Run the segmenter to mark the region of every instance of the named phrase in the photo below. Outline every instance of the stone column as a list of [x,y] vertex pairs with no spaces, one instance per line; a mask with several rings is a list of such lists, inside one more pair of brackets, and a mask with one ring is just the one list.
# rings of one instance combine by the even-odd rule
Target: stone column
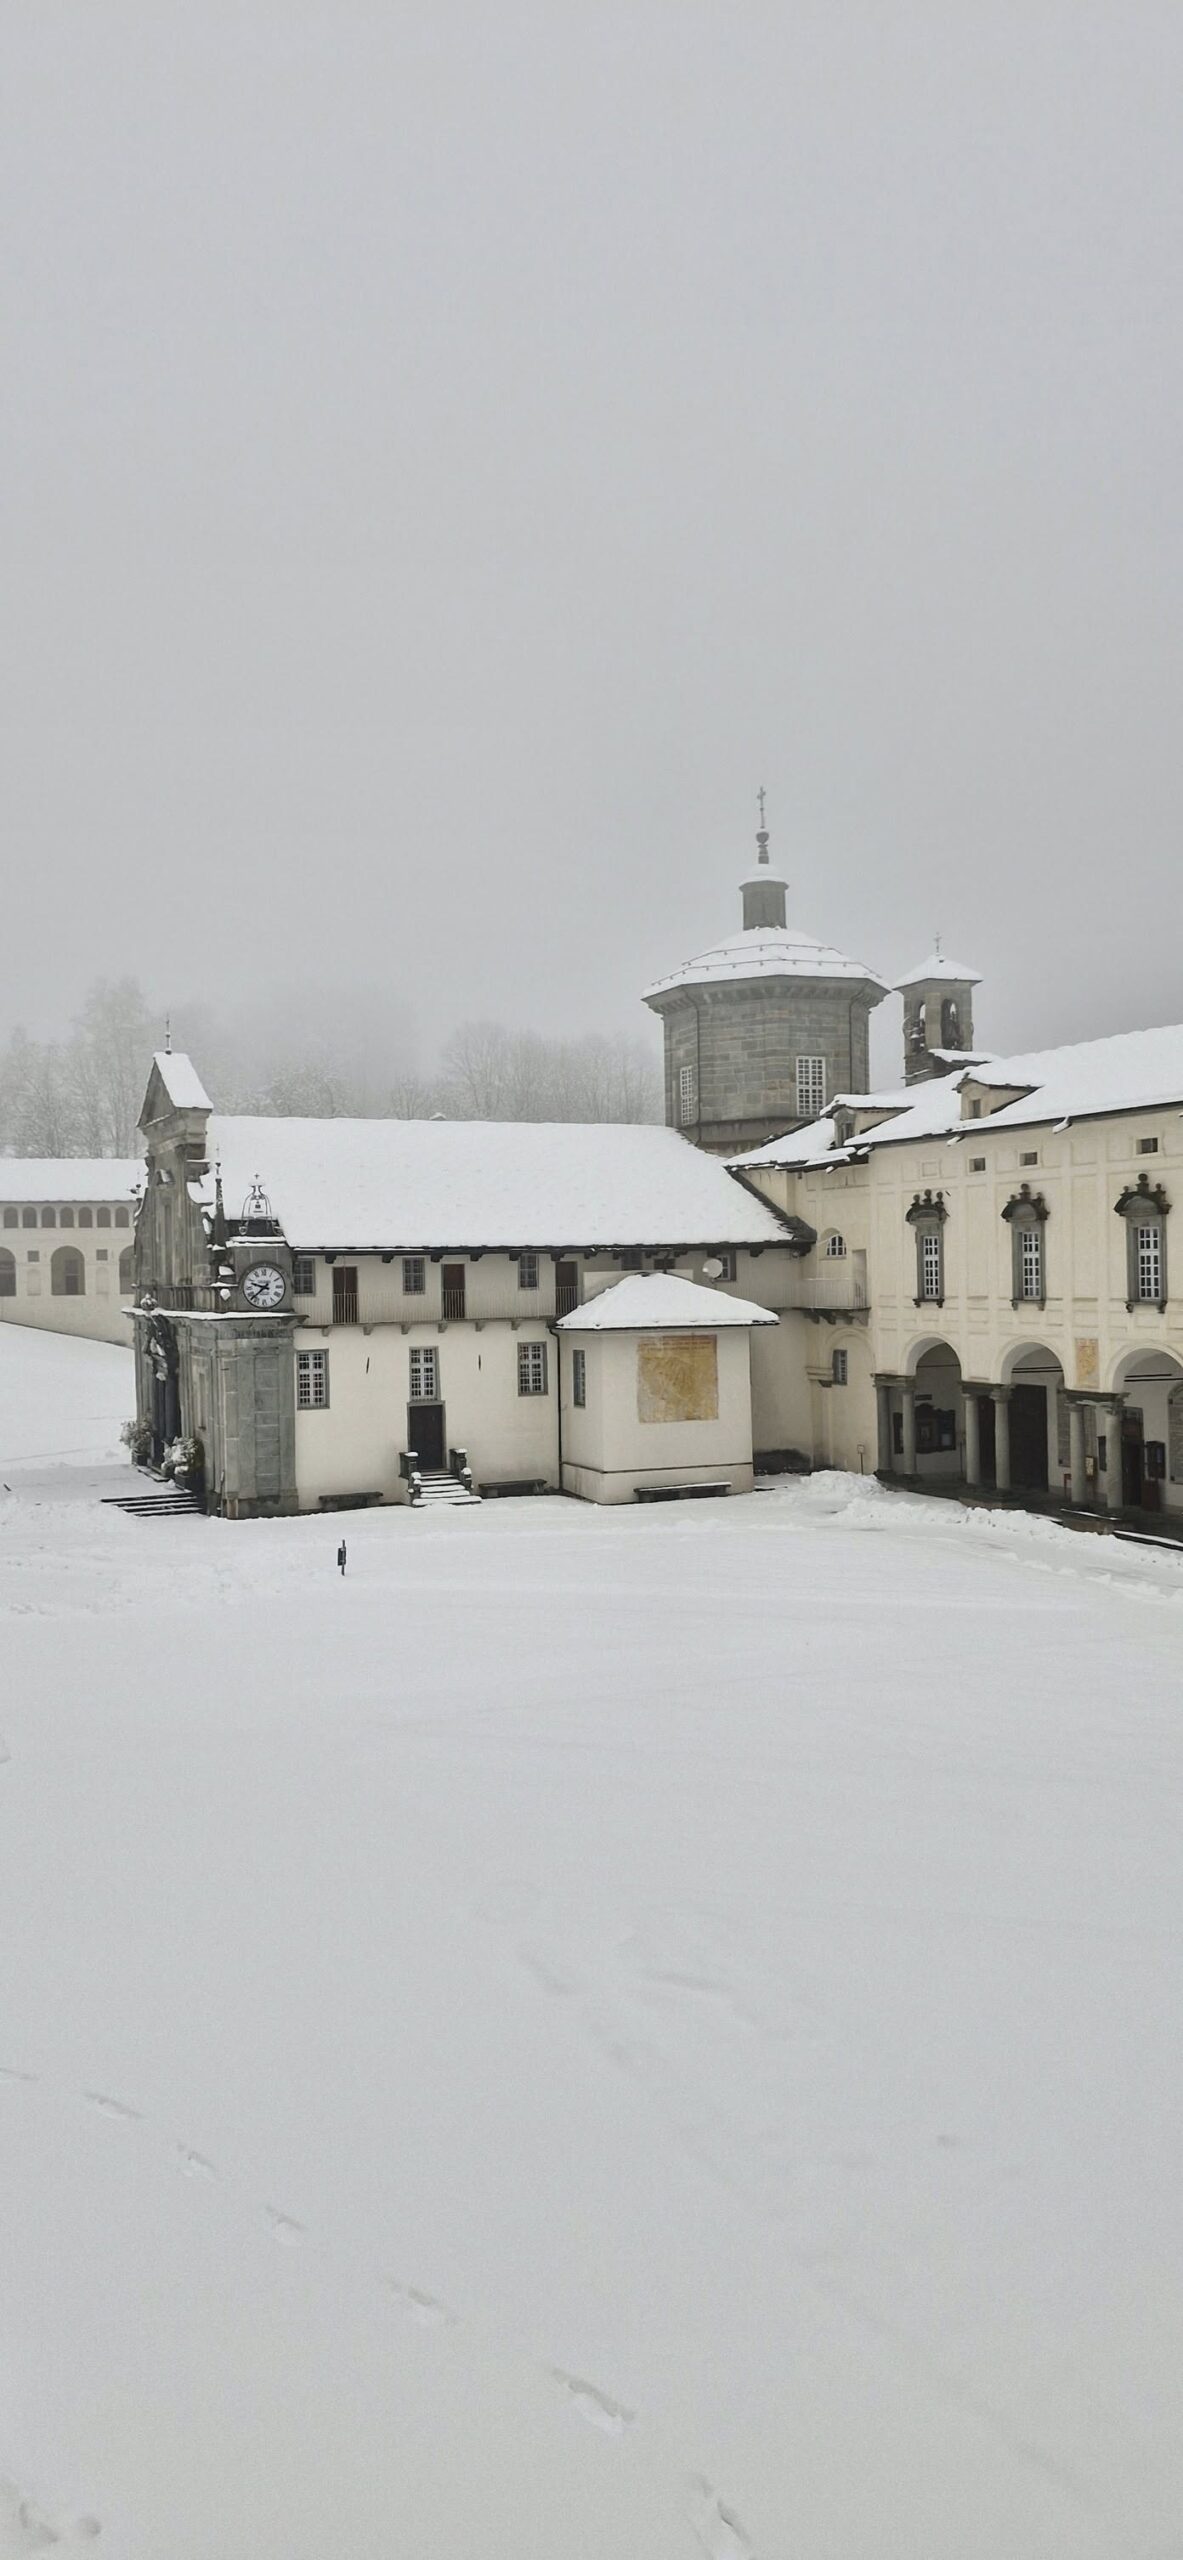
[[1106,1457],[1105,1506],[1110,1514],[1119,1513],[1123,1506],[1121,1432],[1121,1426],[1124,1398],[1120,1396],[1107,1400],[1103,1409],[1106,1438]]
[[902,1468],[905,1476],[912,1477],[916,1474],[916,1389],[914,1379],[901,1380],[901,1389],[903,1416],[903,1449]]
[[894,1456],[892,1426],[891,1395],[892,1380],[885,1376],[877,1376],[875,1380],[877,1415],[877,1466],[880,1473],[889,1474],[894,1472]]
[[1011,1490],[1009,1411],[1010,1388],[992,1387],[990,1391],[995,1407],[995,1462],[996,1490],[1002,1494]]
[[963,1402],[965,1449],[965,1475],[967,1484],[973,1489],[981,1485],[980,1424],[977,1395],[973,1387],[963,1386]]
[[1069,1398],[1068,1407],[1070,1454],[1070,1497],[1073,1505],[1087,1506],[1089,1492],[1086,1469],[1085,1410],[1074,1398]]

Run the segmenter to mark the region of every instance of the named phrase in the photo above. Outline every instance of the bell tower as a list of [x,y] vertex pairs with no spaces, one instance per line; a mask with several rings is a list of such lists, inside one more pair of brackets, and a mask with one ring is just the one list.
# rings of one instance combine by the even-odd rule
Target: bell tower
[[931,955],[897,982],[896,991],[904,998],[904,1079],[907,1084],[947,1074],[974,1051],[973,990],[980,981],[978,972],[942,954],[939,935]]

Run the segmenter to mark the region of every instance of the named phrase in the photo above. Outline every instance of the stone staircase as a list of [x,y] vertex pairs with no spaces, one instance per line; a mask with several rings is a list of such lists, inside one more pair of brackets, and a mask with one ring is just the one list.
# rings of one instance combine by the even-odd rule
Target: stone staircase
[[473,1490],[468,1489],[454,1474],[441,1470],[420,1470],[420,1491],[414,1507],[471,1507],[480,1505],[480,1496]]
[[101,1498],[105,1507],[115,1507],[130,1516],[141,1518],[159,1518],[191,1515],[202,1516],[202,1508],[192,1493],[168,1482],[150,1491]]

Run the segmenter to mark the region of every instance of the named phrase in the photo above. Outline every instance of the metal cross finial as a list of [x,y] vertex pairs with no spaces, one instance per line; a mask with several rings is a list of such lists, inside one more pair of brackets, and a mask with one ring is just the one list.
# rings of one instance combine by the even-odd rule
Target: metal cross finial
[[761,832],[765,827],[765,790],[762,785],[757,793]]
[[169,1015],[166,1015],[165,1032],[165,1054],[171,1054],[171,1020]]
[[941,947],[941,934],[938,928],[935,937],[935,941],[934,945],[935,955],[939,960],[942,956]]

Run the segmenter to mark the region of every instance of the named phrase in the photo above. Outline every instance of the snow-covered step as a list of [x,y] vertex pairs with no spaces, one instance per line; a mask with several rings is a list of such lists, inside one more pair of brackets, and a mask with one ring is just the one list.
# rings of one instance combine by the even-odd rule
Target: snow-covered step
[[470,1507],[479,1504],[480,1496],[465,1487],[457,1478],[445,1471],[426,1471],[421,1471],[421,1490],[417,1507]]
[[181,1489],[169,1486],[156,1492],[102,1498],[105,1507],[116,1507],[129,1516],[148,1517],[201,1516],[201,1507],[193,1495]]

